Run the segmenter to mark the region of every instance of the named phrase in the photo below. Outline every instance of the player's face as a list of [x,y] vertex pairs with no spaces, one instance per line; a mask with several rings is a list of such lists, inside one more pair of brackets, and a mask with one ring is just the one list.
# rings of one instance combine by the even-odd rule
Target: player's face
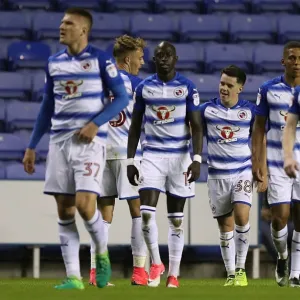
[[87,30],[87,26],[86,22],[82,16],[70,14],[66,14],[63,18],[61,22],[60,28],[60,43],[64,44],[68,46],[73,44],[79,41],[83,35],[85,35]]
[[140,69],[144,64],[144,54],[143,49],[140,48],[140,49],[133,51],[130,53],[127,59],[128,59],[129,69],[130,69],[130,73],[134,75],[138,75]]
[[285,67],[285,71],[287,75],[293,78],[299,78],[300,76],[300,48],[292,48],[285,51],[284,57],[282,61],[282,65]]
[[178,57],[177,57],[175,52],[174,51],[170,46],[163,44],[162,46],[157,48],[153,59],[155,63],[157,73],[163,74],[167,74],[171,72],[175,69],[175,67]]
[[219,92],[220,98],[224,103],[229,102],[238,98],[238,94],[242,91],[242,85],[238,83],[237,82],[237,78],[235,77],[231,77],[225,74],[222,74],[219,85]]

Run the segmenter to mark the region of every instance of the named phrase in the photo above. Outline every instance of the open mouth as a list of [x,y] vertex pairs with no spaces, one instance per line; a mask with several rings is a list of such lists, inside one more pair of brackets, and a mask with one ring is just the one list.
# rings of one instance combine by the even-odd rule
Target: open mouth
[[223,96],[228,96],[228,93],[222,92],[221,90],[220,94]]

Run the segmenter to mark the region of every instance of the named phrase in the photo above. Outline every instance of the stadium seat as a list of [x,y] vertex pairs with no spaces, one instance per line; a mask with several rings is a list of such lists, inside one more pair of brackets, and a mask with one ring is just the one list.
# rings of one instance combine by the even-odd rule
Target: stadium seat
[[256,74],[260,74],[270,72],[283,72],[283,67],[281,64],[282,55],[283,51],[283,47],[279,45],[259,45],[254,49],[254,53],[253,60],[254,70]]
[[207,101],[215,97],[219,97],[218,96],[219,76],[202,74],[194,74],[196,75],[191,75],[189,78],[196,86],[199,92],[200,97],[200,101],[203,102]]
[[[49,134],[45,134],[40,141],[36,148],[37,158],[40,159],[46,160],[49,149],[49,144],[50,136]],[[28,141],[29,143],[29,140]]]
[[123,11],[134,11],[132,10],[151,12],[151,0],[142,0],[144,1],[138,0],[107,0],[107,8],[110,12]]
[[22,139],[12,134],[6,133],[0,133],[0,159],[3,160],[22,159],[26,145]]
[[225,36],[224,34],[227,30],[226,26],[224,26],[223,20],[216,15],[183,15],[180,19],[179,23],[180,37],[181,41],[210,41],[212,40],[221,42],[225,40]]
[[197,71],[199,68],[199,61],[196,49],[193,45],[189,44],[179,44],[174,43],[173,45],[175,46],[178,58],[178,60],[176,64],[176,69],[180,71],[180,70],[184,70]]
[[5,108],[6,110],[5,101],[2,99],[0,99],[0,132],[4,131],[5,128],[4,124],[5,120]]
[[230,64],[235,64],[243,69],[248,72],[250,67],[247,58],[246,54],[242,47],[238,45],[222,44],[213,44],[205,46],[205,56],[206,72],[209,73],[216,72],[220,72],[221,69]]
[[190,11],[194,13],[198,12],[200,8],[200,3],[203,1],[199,0],[183,0],[185,1],[179,0],[154,0],[154,4],[157,12],[161,12],[178,11],[182,12],[183,11]]
[[0,161],[0,180],[6,179],[5,178],[6,176],[5,167],[4,163]]
[[35,171],[34,173],[30,175],[25,172],[23,164],[19,163],[14,163],[12,164],[8,164],[6,167],[6,179],[15,180],[44,180],[45,176],[45,165],[43,164],[36,164],[35,167]]
[[204,4],[208,13],[219,12],[247,12],[249,9],[248,0],[217,0],[211,1],[213,0],[204,0]]
[[48,59],[51,54],[51,49],[46,43],[37,42],[19,41],[21,42],[14,42],[10,45],[9,45],[7,54],[8,56],[9,70],[15,70],[19,68],[40,68],[44,69],[46,65]]
[[17,41],[21,41],[18,39],[13,39],[3,38],[5,39],[0,38],[0,46],[1,44],[0,51],[0,70],[7,70],[7,53],[8,47],[12,42]]
[[280,16],[278,20],[278,42],[281,43],[285,43],[292,40],[299,40],[300,38],[300,29],[294,24],[299,24],[300,20],[300,16],[284,15],[286,16]]
[[63,14],[58,12],[40,12],[35,15],[35,16],[33,20],[33,25],[34,37],[37,39],[58,39],[59,37],[59,27],[61,23],[62,17],[63,19]]
[[296,12],[295,5],[295,0],[252,0],[252,4],[253,10],[260,13],[263,12],[285,12],[294,13]]
[[28,98],[30,90],[31,90],[31,78],[23,74],[16,73],[12,72],[0,72],[0,98],[13,98],[22,99],[24,100]]
[[92,39],[113,39],[120,35],[124,34],[125,30],[122,18],[116,14],[104,13],[97,13],[93,14],[93,27],[90,35]]
[[87,9],[91,9],[95,11],[98,10],[103,10],[104,5],[105,1],[103,0],[58,0],[57,5],[58,3],[59,10],[64,10],[70,7],[79,7]]
[[13,9],[49,9],[53,6],[51,5],[53,1],[49,0],[8,0],[8,5]]
[[45,72],[35,72],[37,73],[33,75],[32,80],[32,99],[30,99],[37,102],[41,102],[43,97],[45,80]]
[[25,102],[14,100],[10,100],[6,105],[6,120],[7,124],[10,129],[10,130],[23,129],[32,129],[35,123],[38,113],[39,113],[40,105],[39,103],[29,102]]
[[258,89],[265,81],[269,80],[269,78],[264,76],[256,75],[247,75],[247,79],[245,85],[241,94],[240,93],[240,98],[243,99],[255,102],[257,98]]
[[147,39],[156,40],[160,40],[164,39],[169,40],[174,40],[174,25],[170,17],[160,14],[155,15],[145,14],[135,14],[131,19],[130,25],[131,29],[131,34],[135,36],[140,36],[147,40]]
[[234,15],[229,21],[229,29],[230,39],[232,42],[249,41],[257,42],[259,41],[272,42],[274,39],[274,29],[272,24],[266,16],[254,15]]
[[0,13],[0,37],[11,38],[17,38],[26,39],[30,37],[31,29],[30,23],[27,19],[25,15],[18,12],[14,12],[2,11]]

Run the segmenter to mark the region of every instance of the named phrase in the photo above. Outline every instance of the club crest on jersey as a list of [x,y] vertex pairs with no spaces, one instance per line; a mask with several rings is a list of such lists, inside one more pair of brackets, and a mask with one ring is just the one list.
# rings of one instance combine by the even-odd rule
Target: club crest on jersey
[[184,95],[184,91],[183,88],[179,88],[181,87],[177,88],[174,90],[174,96],[180,98],[178,97],[182,97]]
[[244,110],[240,110],[237,115],[239,116],[237,117],[241,120],[243,120],[247,119],[248,113],[247,115],[247,111]]
[[77,91],[79,86],[83,84],[83,80],[76,80],[78,81],[73,80],[69,80],[67,81],[60,81],[60,85],[64,87],[65,91],[67,94],[68,95],[64,95],[63,98],[65,100],[76,98],[81,96],[83,94],[79,92],[79,94]]
[[156,120],[152,123],[155,125],[160,125],[168,123],[174,122],[174,118],[170,118],[170,112],[174,111],[177,108],[174,106],[169,106],[171,107],[165,106],[152,106],[152,110],[155,111],[159,120]]
[[86,72],[90,70],[92,66],[90,62],[88,61],[82,61],[81,63],[81,67],[85,72],[86,70]]
[[216,127],[220,132],[222,139],[218,139],[218,143],[222,144],[224,143],[228,143],[237,141],[237,138],[234,137],[234,133],[240,130],[240,128],[236,126],[232,127],[228,126],[221,126],[217,125]]

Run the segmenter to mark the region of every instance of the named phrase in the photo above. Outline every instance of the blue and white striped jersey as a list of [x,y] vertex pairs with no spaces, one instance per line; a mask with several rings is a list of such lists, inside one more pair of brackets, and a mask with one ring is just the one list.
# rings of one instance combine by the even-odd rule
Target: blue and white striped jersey
[[[101,112],[103,111],[107,103],[104,96],[110,88],[124,83],[110,56],[106,53],[90,45],[88,45],[81,53],[76,56],[69,55],[66,49],[59,52],[49,58],[47,66],[46,75],[45,94],[49,97],[54,98],[54,114],[51,120],[52,125],[50,143],[55,143],[69,138],[78,130],[82,128]],[[99,127],[98,133],[94,140],[101,143],[105,143],[107,135],[107,124]]]
[[[290,106],[292,105],[294,88],[288,85],[284,80],[284,76],[279,76],[264,83],[260,88],[258,93],[256,111],[257,115],[268,117],[268,123],[269,129],[267,135],[267,159],[268,171],[270,175],[285,177],[287,177],[283,168],[283,160],[282,139],[283,131],[286,121],[288,111]],[[297,130],[295,149],[296,151],[300,151],[300,145],[299,126]]]
[[251,163],[250,136],[255,113],[255,105],[248,101],[240,99],[235,106],[228,108],[222,105],[220,98],[215,98],[201,105],[201,113],[207,139],[208,147],[208,179],[222,179],[239,176],[237,175],[246,170],[251,171],[252,164]]
[[[123,70],[119,70],[124,83],[125,87],[129,97],[129,105],[113,119],[109,123],[108,131],[107,148],[107,160],[122,159],[127,159],[127,146],[129,130],[131,123],[132,114],[134,105],[133,100],[133,93],[136,88],[142,79]],[[141,159],[141,147],[139,142],[135,158]]]
[[144,116],[145,141],[143,144],[143,155],[148,154],[162,157],[179,156],[183,153],[189,153],[190,133],[189,125],[186,118],[187,112],[200,110],[200,100],[198,92],[194,84],[188,79],[177,72],[175,76],[171,81],[165,83],[160,80],[156,74],[150,76],[139,84],[134,94],[135,105],[135,109],[143,111]]

